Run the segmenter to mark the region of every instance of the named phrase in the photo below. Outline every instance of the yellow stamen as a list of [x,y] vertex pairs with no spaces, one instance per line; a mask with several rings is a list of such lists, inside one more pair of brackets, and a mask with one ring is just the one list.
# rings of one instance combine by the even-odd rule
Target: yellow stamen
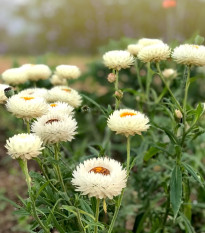
[[33,99],[35,98],[33,97],[19,97],[25,100],[26,101]]
[[191,46],[198,49],[200,47],[197,45],[193,45]]
[[137,115],[136,113],[128,112],[124,112],[120,114],[120,117],[132,116]]
[[62,88],[62,90],[67,92],[71,92],[71,89],[66,88]]
[[51,107],[56,107],[58,105],[56,104],[50,104]]
[[96,167],[92,168],[89,172],[100,173],[98,174],[109,175],[110,173],[111,172],[107,169],[103,167]]
[[52,119],[48,120],[45,124],[52,124],[54,122],[59,122],[59,120],[57,119]]

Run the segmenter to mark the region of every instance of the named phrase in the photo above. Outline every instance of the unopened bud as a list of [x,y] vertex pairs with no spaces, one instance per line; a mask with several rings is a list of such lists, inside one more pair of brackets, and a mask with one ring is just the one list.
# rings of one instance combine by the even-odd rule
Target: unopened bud
[[121,99],[123,98],[123,92],[120,90],[116,91],[115,92],[115,97],[120,100]]
[[175,112],[176,117],[179,119],[181,119],[183,116],[180,110],[176,109]]
[[107,78],[108,82],[112,83],[116,81],[116,75],[114,73],[110,73]]

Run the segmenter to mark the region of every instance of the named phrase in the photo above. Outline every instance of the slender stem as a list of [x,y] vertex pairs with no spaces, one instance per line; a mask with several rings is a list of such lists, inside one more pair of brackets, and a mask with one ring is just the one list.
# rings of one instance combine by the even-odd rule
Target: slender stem
[[147,71],[146,86],[146,97],[148,101],[149,99],[150,86],[151,82],[151,69],[150,65],[151,65],[149,61],[147,64]]
[[33,214],[33,216],[44,231],[45,233],[49,233],[51,231],[47,229],[42,222],[38,216],[36,209],[35,202],[32,196],[31,189],[31,180],[30,176],[28,172],[27,159],[26,161],[20,160],[19,161],[20,167],[21,167],[26,179],[27,184],[28,188],[29,198],[30,196],[32,210]]
[[78,209],[77,210],[77,217],[80,228],[82,229],[84,233],[86,233],[86,229],[84,227],[83,222],[82,224],[80,213]]
[[137,75],[138,83],[142,92],[144,92],[144,88],[143,87],[140,75],[139,70],[137,59],[136,57],[135,59],[135,66]]
[[27,133],[30,133],[30,123],[28,119],[27,124]]
[[[100,200],[98,197],[96,200],[96,210],[95,219],[95,223],[98,223],[99,215]],[[94,233],[97,233],[98,231],[98,226],[95,226],[94,231]]]
[[165,86],[174,100],[178,108],[182,113],[183,111],[183,110],[179,103],[175,97],[173,93],[166,82],[163,76],[160,68],[159,63],[156,63],[157,69],[160,77]]
[[[118,91],[119,91],[119,72],[117,69],[115,73],[113,70],[113,74],[114,73],[116,77],[115,84],[115,92]],[[119,107],[120,101],[116,95],[115,100],[115,109],[116,111]]]
[[129,174],[130,160],[130,136],[128,136],[127,139],[127,165],[126,167],[127,171],[128,176]]

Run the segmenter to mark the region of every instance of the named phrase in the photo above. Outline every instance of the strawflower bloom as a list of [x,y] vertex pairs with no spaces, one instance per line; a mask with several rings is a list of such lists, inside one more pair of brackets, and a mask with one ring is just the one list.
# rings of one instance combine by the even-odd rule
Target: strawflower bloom
[[175,48],[172,54],[172,57],[175,62],[181,64],[188,65],[201,66],[205,66],[205,46],[201,45],[185,44],[183,45],[181,45]]
[[21,67],[24,69],[25,69],[29,80],[33,81],[44,80],[49,78],[51,74],[52,73],[50,69],[47,65],[41,64],[26,64]]
[[112,51],[106,52],[103,56],[104,64],[110,69],[114,69],[119,71],[119,70],[128,68],[132,65],[134,64],[134,57],[129,53],[131,52],[120,50],[114,50]]
[[170,69],[166,69],[162,71],[162,75],[166,78],[169,79],[170,78],[174,78],[178,75],[177,74],[176,70],[169,68]]
[[149,127],[149,119],[143,114],[137,111],[130,109],[123,109],[119,110],[115,110],[109,117],[107,121],[108,126],[111,130],[116,132],[116,134],[122,134],[126,136],[126,137],[130,136],[134,136],[136,134],[141,135],[142,132],[147,130]]
[[64,142],[68,141],[72,141],[77,132],[76,133],[77,124],[76,120],[72,118],[72,117],[65,114],[58,113],[54,112],[56,113],[49,113],[39,118],[33,123],[31,127],[32,131],[33,132],[41,138],[45,145],[46,144],[52,144],[64,141]]
[[90,197],[95,197],[99,199],[107,198],[112,199],[116,196],[120,195],[122,189],[126,187],[127,175],[126,171],[119,162],[109,158],[105,157],[106,158],[96,158],[87,160],[77,166],[73,173],[73,178],[71,182],[77,188],[74,190],[81,192],[82,195],[87,195]]
[[55,71],[56,75],[60,78],[67,79],[77,79],[81,74],[80,70],[77,66],[71,65],[60,65],[56,67],[56,73]]
[[18,93],[18,95],[25,96],[29,96],[40,97],[45,98],[47,94],[48,90],[47,92],[47,89],[43,88],[27,88],[29,89],[24,89],[24,90]]
[[43,143],[39,137],[33,134],[27,134],[23,133],[21,134],[15,135],[7,140],[6,142],[6,146],[5,146],[8,151],[7,153],[14,159],[19,159],[19,158],[25,161],[25,160],[29,160],[36,157],[41,154],[41,150],[43,149],[42,144]]
[[138,52],[138,57],[141,61],[145,63],[150,62],[157,62],[161,61],[166,60],[170,57],[171,51],[171,50],[167,44],[159,43],[160,44],[156,44],[148,46],[147,46],[140,50],[139,54]]
[[21,68],[10,68],[12,69],[8,69],[2,73],[2,78],[6,84],[13,85],[17,85],[25,83],[28,79],[27,73],[26,73],[25,69]]
[[10,97],[7,102],[6,104],[7,110],[17,117],[17,118],[21,118],[25,120],[28,120],[39,117],[47,113],[48,111],[48,105],[43,98],[39,97],[32,96],[26,95],[15,95],[11,97]]
[[148,46],[158,44],[163,44],[163,41],[159,39],[153,39],[147,38],[143,38],[139,40],[138,41],[138,45],[140,45],[144,47],[144,46]]
[[49,104],[49,110],[48,108],[49,113],[59,113],[66,114],[72,116],[74,115],[74,108],[68,104],[64,102],[56,102]]
[[144,46],[139,44],[131,44],[129,45],[128,45],[127,49],[133,56],[137,56],[137,55],[139,52]]
[[66,85],[67,83],[66,79],[63,79],[58,76],[59,75],[53,74],[50,80],[51,84],[55,86],[62,85]]

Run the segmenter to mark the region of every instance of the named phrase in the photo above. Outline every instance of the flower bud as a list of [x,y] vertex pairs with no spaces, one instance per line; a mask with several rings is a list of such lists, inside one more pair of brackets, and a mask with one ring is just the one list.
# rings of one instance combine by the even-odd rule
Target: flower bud
[[108,82],[112,83],[116,81],[116,75],[113,73],[109,73],[108,77],[107,78]]
[[175,116],[179,119],[181,119],[183,116],[180,110],[176,109],[175,112]]
[[123,92],[120,90],[116,91],[115,92],[115,97],[120,100],[121,99],[123,98]]

